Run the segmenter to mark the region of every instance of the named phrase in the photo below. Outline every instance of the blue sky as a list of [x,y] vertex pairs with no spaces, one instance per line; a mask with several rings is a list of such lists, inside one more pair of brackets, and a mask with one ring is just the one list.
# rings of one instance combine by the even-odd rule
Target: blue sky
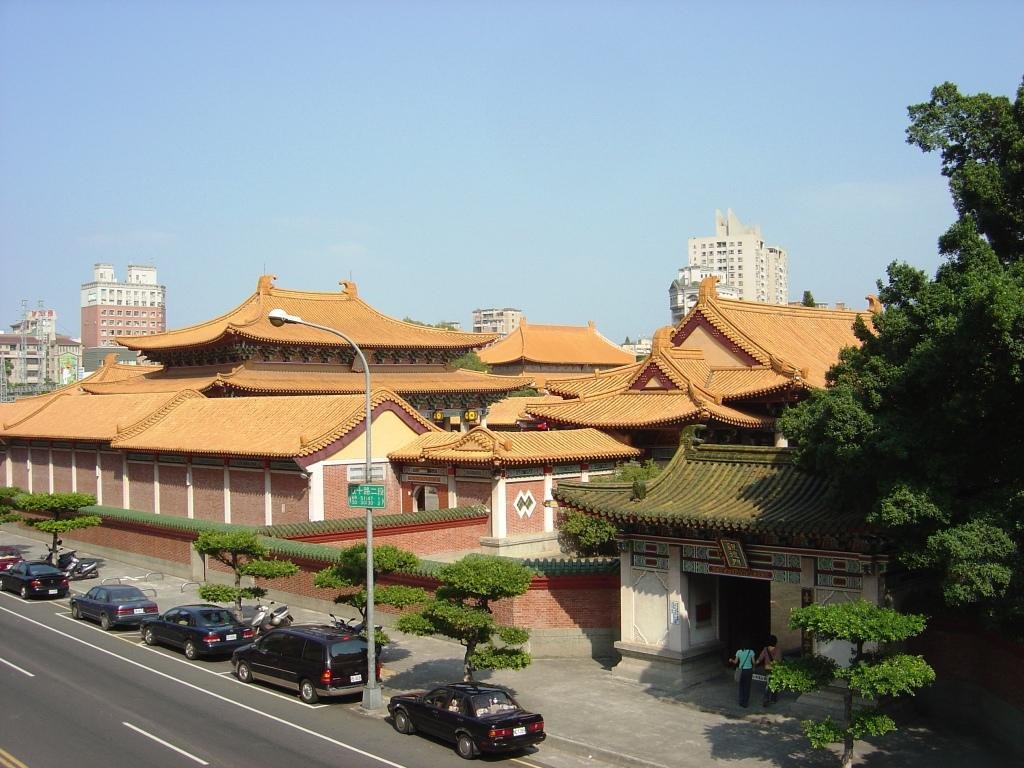
[[387,314],[427,321],[458,320],[468,329],[473,307],[520,307],[531,322],[581,325],[591,320],[618,343],[671,322],[666,291],[685,259],[686,238],[713,233],[714,210],[730,208],[789,253],[791,299],[810,289],[818,300],[861,307],[890,260],[905,260],[932,273],[938,263],[936,240],[954,216],[938,157],[905,144],[906,106],[928,100],[932,87],[949,79],[965,91],[1013,95],[1024,73],[1024,2],[577,2],[417,2],[0,0],[0,318],[5,328],[18,319],[22,298],[59,310],[61,332],[79,335],[79,289],[97,261],[113,263],[121,280],[129,263],[153,263],[168,290],[168,326],[186,326],[223,313],[253,291],[260,273],[276,274],[279,286],[329,292],[351,277],[367,301]]

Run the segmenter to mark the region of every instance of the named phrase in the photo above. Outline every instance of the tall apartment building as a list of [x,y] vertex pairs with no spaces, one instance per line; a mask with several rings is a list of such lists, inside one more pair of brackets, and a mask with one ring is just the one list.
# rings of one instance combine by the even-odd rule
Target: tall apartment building
[[94,264],[92,281],[81,285],[81,315],[82,343],[84,347],[115,347],[114,338],[120,336],[142,336],[166,331],[165,297],[166,287],[157,283],[157,269],[153,266],[128,265],[126,281],[120,283],[116,278],[113,265]]
[[[764,244],[759,226],[745,226],[730,208],[725,215],[715,210],[715,235],[688,238],[688,264],[692,267],[702,267],[706,273],[720,276],[719,295],[723,295],[723,285],[735,288],[742,300],[776,304],[788,304],[788,256],[783,248]],[[670,288],[670,303],[674,307],[679,303]]]
[[472,331],[479,333],[497,333],[505,336],[517,329],[522,321],[523,314],[521,310],[512,308],[493,308],[481,309],[473,309],[472,318]]
[[[697,302],[700,282],[705,278],[718,273],[703,266],[687,266],[679,269],[676,278],[672,283],[669,289],[669,300],[673,326],[677,324]],[[736,287],[720,281],[716,288],[718,295],[725,298],[734,299],[742,298],[740,290]]]
[[0,333],[0,368],[4,385],[31,387],[63,384],[79,378],[81,347],[78,341],[57,332],[57,314],[55,310],[43,308],[28,310],[23,301],[23,314],[20,320],[10,325],[11,333]]

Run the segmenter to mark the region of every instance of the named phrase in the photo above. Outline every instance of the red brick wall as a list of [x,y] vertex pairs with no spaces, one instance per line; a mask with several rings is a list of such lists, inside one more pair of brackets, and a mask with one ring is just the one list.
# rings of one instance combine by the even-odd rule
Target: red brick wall
[[262,470],[252,470],[232,469],[229,471],[230,477],[231,501],[231,522],[235,524],[260,526],[265,524],[264,488],[264,474]]
[[119,507],[123,506],[122,485],[122,471],[123,467],[121,454],[101,452],[100,456],[101,468],[101,480],[103,492],[102,500],[104,505]]
[[159,464],[160,503],[159,513],[184,517],[188,517],[188,509],[186,479],[187,474],[185,465],[169,464]]
[[62,449],[53,449],[51,452],[51,458],[53,465],[53,472],[54,492],[72,492],[72,482],[71,451]]
[[198,519],[214,520],[224,522],[224,496],[223,487],[224,473],[221,467],[194,466],[192,470],[194,517]]
[[[506,511],[507,531],[509,535],[542,532],[544,528],[544,510],[543,506],[544,494],[544,484],[542,480],[520,482],[506,481]],[[520,491],[532,491],[535,503],[529,516],[520,517],[515,505],[516,498]]]
[[33,483],[32,492],[37,493],[46,493],[50,491],[49,478],[49,449],[39,448],[30,448],[31,460],[33,468],[32,477]]
[[305,522],[309,520],[308,484],[304,478],[296,473],[281,473],[271,471],[272,524],[279,524]]
[[129,483],[129,508],[149,512],[155,512],[154,464],[129,461],[127,467]]
[[617,574],[609,577],[581,576],[552,577],[548,579],[535,579],[527,593],[510,600],[499,601],[493,608],[496,617],[499,621],[537,629],[578,628],[586,629],[601,628],[614,628],[619,626],[619,578]]
[[[75,473],[78,492],[90,494],[96,496],[97,492],[97,478],[95,469],[96,465],[97,455],[95,451],[89,451],[75,450]],[[117,503],[120,504],[120,498]]]
[[77,540],[115,549],[132,552],[173,562],[187,564],[191,562],[192,537],[187,535],[187,538],[172,537],[163,533],[159,534],[140,528],[121,528],[109,521],[102,526],[75,530],[72,535]]
[[28,490],[28,476],[27,465],[28,451],[27,447],[19,446],[10,446],[10,459],[13,465],[12,478],[12,485],[23,490]]
[[490,509],[492,487],[490,483],[482,482],[469,482],[456,479],[457,506],[462,507],[477,505],[482,505]]

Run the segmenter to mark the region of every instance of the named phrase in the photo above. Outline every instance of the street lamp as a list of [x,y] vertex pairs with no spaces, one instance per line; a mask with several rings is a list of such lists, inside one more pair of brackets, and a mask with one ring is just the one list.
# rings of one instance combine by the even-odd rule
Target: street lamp
[[[376,632],[374,602],[373,517],[371,507],[365,509],[366,583],[367,601],[364,627],[367,637],[367,680],[363,690],[362,707],[367,710],[375,710],[383,706],[381,689],[376,678]],[[277,307],[268,313],[268,320],[276,327],[291,324],[303,325],[337,335],[352,346],[362,365],[365,379],[365,458],[364,483],[371,482],[371,461],[372,453],[371,430],[371,385],[369,368],[365,355],[357,344],[345,334],[334,328],[307,321],[298,316],[289,314]]]

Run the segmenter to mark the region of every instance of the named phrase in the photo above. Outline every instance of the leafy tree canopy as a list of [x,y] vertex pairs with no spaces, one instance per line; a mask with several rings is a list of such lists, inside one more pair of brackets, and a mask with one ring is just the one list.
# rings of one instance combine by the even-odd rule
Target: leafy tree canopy
[[243,576],[264,579],[282,578],[296,574],[299,568],[290,561],[269,558],[270,551],[260,540],[256,533],[249,531],[202,531],[193,543],[193,548],[200,554],[214,559],[228,567],[233,572],[233,585],[203,584],[198,591],[202,598],[214,602],[235,602],[235,615],[242,617],[242,601],[244,597],[257,598],[266,595],[266,590],[256,586],[243,587],[240,582]]
[[465,369],[468,370],[490,373],[490,367],[482,361],[476,351],[469,351],[463,355],[452,360],[447,367],[451,370]]
[[801,304],[807,307],[816,307],[817,305],[815,300],[811,291],[805,290],[802,297]]
[[828,376],[829,387],[782,415],[780,426],[797,447],[802,466],[836,481],[837,502],[858,510],[893,543],[900,565],[934,577],[946,605],[968,607],[1024,636],[1024,572],[1018,547],[1024,515],[1024,407],[1024,168],[1024,84],[1014,100],[982,94],[967,96],[948,83],[933,89],[930,102],[909,107],[908,142],[927,152],[939,151],[959,217],[939,240],[939,251],[947,258],[932,278],[904,263],[889,264],[886,281],[878,284],[883,311],[873,317],[873,330],[860,323],[854,328],[862,347],[844,350]]
[[52,538],[47,558],[49,562],[54,563],[60,543],[60,535],[79,529],[102,525],[102,517],[95,515],[80,515],[80,509],[95,505],[96,499],[93,495],[78,493],[23,493],[14,497],[14,505],[23,510],[48,515],[49,519],[31,521],[32,526],[45,533],[51,534]]

